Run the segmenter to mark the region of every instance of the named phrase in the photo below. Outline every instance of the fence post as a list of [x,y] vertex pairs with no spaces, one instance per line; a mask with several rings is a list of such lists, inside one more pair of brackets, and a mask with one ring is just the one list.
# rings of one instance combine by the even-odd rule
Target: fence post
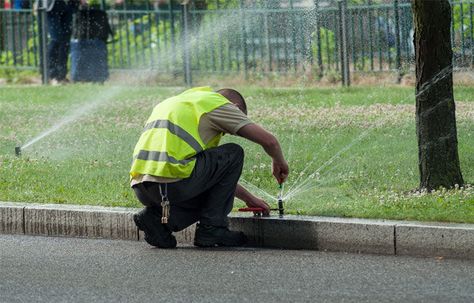
[[[295,12],[293,0],[289,1],[290,6],[290,10],[291,18],[290,16],[291,21],[292,45],[292,53],[293,63],[294,73],[296,74],[298,70],[297,49],[297,41],[296,34],[295,32],[297,27],[296,22]],[[286,52],[285,55],[286,68],[288,68],[288,52]],[[285,42],[284,40],[285,50],[286,50],[287,43],[286,38],[286,33],[285,35]],[[303,71],[304,69],[304,61],[302,65]],[[304,51],[304,46],[303,44],[302,51]],[[300,32],[300,37],[301,35],[301,30]]]
[[246,18],[244,5],[244,1],[242,0],[240,2],[241,23],[241,37],[243,46],[244,66],[244,75],[245,79],[248,79],[248,53],[247,42],[246,25],[245,27]]
[[189,4],[185,3],[182,6],[183,29],[183,53],[184,73],[185,83],[189,88],[192,84],[192,79],[190,61],[190,57],[189,34],[188,20],[189,14]]
[[47,0],[39,0],[38,9],[38,16],[37,18],[39,34],[38,36],[39,40],[40,62],[40,67],[42,78],[42,84],[48,84],[49,80],[48,63],[47,40],[47,29],[46,16],[46,12]]
[[464,28],[464,18],[463,5],[463,1],[461,0],[459,1],[460,15],[460,27],[459,25],[461,36],[461,57],[462,55],[461,64],[463,65],[465,64],[466,56],[465,51],[465,47]]
[[[454,48],[455,46],[455,23],[454,8],[454,4],[450,2],[451,4],[451,41],[451,47]],[[453,67],[456,63],[455,54],[453,50]]]
[[175,38],[174,17],[175,19],[173,8],[173,2],[174,1],[170,0],[168,1],[169,7],[169,13],[171,42],[171,70],[174,78],[178,75],[174,69],[176,65],[176,47]]
[[340,35],[339,36],[341,40],[339,44],[340,46],[340,56],[341,66],[342,84],[344,86],[350,86],[350,76],[348,55],[347,30],[347,19],[346,10],[347,0],[338,0],[339,18],[339,31]]
[[269,21],[268,10],[269,6],[268,1],[264,1],[262,5],[263,5],[264,15],[264,28],[266,43],[266,47],[268,55],[268,62],[269,64],[268,71],[271,72],[273,71],[272,64],[272,59],[273,61],[272,55],[272,51],[270,37],[270,30]]
[[474,68],[474,33],[473,14],[473,6],[472,2],[468,5],[470,5],[470,26],[471,50],[471,68]]
[[372,3],[371,0],[369,0],[367,1],[368,7],[367,12],[368,18],[367,16],[368,21],[368,25],[369,31],[368,29],[369,39],[369,45],[370,57],[370,61],[371,71],[374,71],[374,58],[373,47],[373,43],[372,39],[373,39],[372,33],[373,29],[372,20],[372,6],[371,8]]
[[[0,51],[2,51],[6,48],[5,45],[5,36],[6,28],[4,28],[5,11],[2,11],[0,14]],[[4,8],[4,0],[0,0],[0,7]]]
[[399,0],[394,0],[394,15],[395,19],[396,45],[396,60],[397,80],[397,84],[401,83],[402,74],[401,69],[401,50],[400,31],[400,27],[399,6]]
[[[223,47],[224,49],[223,40],[222,31],[220,31],[218,32],[219,40],[219,49],[220,65],[220,69],[221,75],[224,71],[225,65],[224,56],[224,52]],[[216,7],[218,11],[220,11],[220,3],[218,0],[216,3]],[[222,18],[224,16],[219,12],[219,14],[218,18]]]
[[17,53],[16,46],[17,48],[16,42],[15,35],[16,37],[16,32],[15,30],[17,26],[14,18],[15,11],[14,10],[10,10],[9,15],[9,20],[11,28],[11,41],[12,53],[13,65],[16,66],[17,62]]
[[319,68],[318,74],[319,78],[322,78],[324,73],[323,66],[322,58],[321,43],[321,32],[320,19],[319,0],[314,0],[315,9],[316,15],[316,36],[317,42],[316,40],[317,46],[317,50],[318,70]]

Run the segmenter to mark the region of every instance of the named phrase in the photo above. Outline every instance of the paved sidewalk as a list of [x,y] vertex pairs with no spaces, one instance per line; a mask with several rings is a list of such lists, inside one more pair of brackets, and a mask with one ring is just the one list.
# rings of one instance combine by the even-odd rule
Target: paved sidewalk
[[[474,259],[474,224],[458,224],[342,218],[320,217],[286,216],[282,219],[277,217],[259,218],[233,213],[230,219],[231,228],[245,232],[249,236],[251,246],[328,251],[333,251],[395,255],[430,256],[469,259]],[[114,239],[140,241],[144,237],[138,231],[132,220],[132,215],[139,209],[67,205],[18,203],[0,202],[0,234],[19,234]],[[176,235],[180,244],[193,244],[194,225]]]

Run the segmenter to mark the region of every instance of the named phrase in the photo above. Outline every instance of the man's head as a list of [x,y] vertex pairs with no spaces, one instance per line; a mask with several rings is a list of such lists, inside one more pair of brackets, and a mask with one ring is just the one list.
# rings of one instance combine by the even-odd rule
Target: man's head
[[245,100],[243,96],[237,91],[233,89],[228,88],[224,88],[217,91],[217,93],[221,94],[223,96],[238,107],[244,114],[247,114],[247,108]]

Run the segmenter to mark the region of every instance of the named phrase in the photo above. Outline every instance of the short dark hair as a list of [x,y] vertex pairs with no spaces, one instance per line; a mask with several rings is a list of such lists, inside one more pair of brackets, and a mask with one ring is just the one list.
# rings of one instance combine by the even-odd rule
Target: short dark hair
[[233,103],[246,114],[247,114],[247,106],[244,98],[237,90],[229,88],[224,88],[217,91],[217,92],[226,98],[231,102]]

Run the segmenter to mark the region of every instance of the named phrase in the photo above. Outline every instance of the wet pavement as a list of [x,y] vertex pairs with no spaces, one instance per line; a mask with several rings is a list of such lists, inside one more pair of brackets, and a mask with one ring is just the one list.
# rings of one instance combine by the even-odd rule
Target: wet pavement
[[226,249],[200,249],[186,246],[171,250],[154,249],[142,242],[0,235],[0,302],[474,302],[474,261],[392,256],[365,255],[307,251],[258,249],[254,248]]

